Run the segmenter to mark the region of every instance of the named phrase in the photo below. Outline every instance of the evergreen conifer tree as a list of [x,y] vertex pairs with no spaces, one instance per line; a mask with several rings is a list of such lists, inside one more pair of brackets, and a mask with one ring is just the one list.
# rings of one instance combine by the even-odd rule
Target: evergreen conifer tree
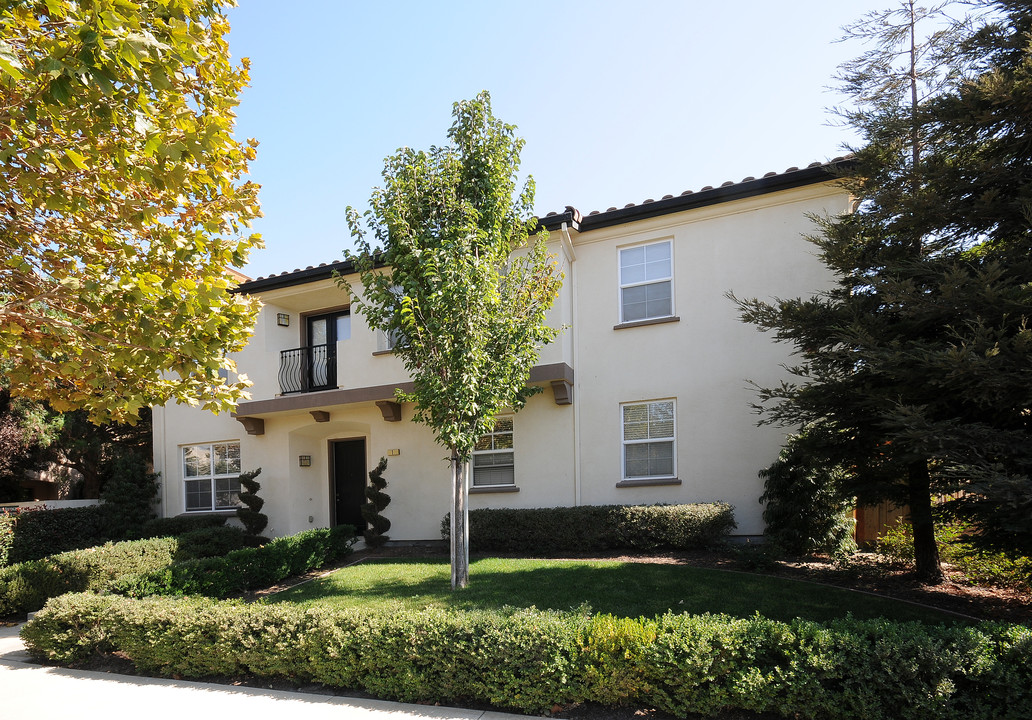
[[[1029,61],[1028,12],[1015,3],[983,4],[982,10],[1010,10],[964,21],[949,16],[944,5],[927,12],[907,1],[895,10],[865,18],[849,34],[874,41],[876,48],[844,68],[843,78],[858,107],[843,114],[865,139],[845,183],[858,200],[853,214],[817,220],[820,232],[813,240],[837,282],[831,290],[809,299],[740,302],[743,318],[795,345],[802,361],[790,368],[797,381],[759,391],[766,422],[808,426],[812,431],[794,448],[842,469],[841,488],[864,504],[886,500],[909,507],[918,577],[933,583],[942,579],[934,533],[932,495],[968,490],[965,508],[992,507],[1008,496],[1016,509],[1027,504],[1032,354],[1028,208],[1032,206]],[[923,24],[934,29],[922,37]]]

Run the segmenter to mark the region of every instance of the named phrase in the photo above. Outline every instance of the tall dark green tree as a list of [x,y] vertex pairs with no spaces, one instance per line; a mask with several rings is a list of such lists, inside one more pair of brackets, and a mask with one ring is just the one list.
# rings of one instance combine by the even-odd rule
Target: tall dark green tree
[[932,495],[966,489],[988,499],[1006,483],[1027,484],[1032,353],[1027,320],[1030,316],[1028,218],[1032,142],[1004,141],[1008,134],[1027,135],[1029,88],[1014,73],[1028,71],[1027,12],[1017,4],[981,4],[979,17],[958,20],[949,5],[924,10],[907,1],[888,12],[872,15],[848,29],[849,36],[872,42],[873,49],[843,68],[842,79],[856,103],[842,114],[864,139],[845,183],[857,198],[855,213],[818,220],[819,233],[812,238],[837,282],[831,290],[807,299],[741,301],[742,318],[794,345],[801,362],[789,368],[796,380],[759,391],[765,422],[812,427],[803,447],[822,461],[841,468],[842,489],[867,504],[886,500],[909,507],[918,577],[934,583],[943,579],[934,537]]

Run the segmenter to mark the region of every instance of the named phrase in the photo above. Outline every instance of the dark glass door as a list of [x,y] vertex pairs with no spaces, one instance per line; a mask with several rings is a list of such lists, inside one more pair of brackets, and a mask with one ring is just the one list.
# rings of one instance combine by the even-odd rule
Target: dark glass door
[[350,339],[350,317],[349,310],[315,316],[311,316],[307,318],[308,388],[314,390],[337,388],[337,373],[336,350],[338,340]]
[[366,474],[365,439],[331,441],[332,476],[331,499],[334,509],[334,525],[348,524],[354,526],[359,534],[364,532],[366,525],[361,514],[361,508],[365,500]]

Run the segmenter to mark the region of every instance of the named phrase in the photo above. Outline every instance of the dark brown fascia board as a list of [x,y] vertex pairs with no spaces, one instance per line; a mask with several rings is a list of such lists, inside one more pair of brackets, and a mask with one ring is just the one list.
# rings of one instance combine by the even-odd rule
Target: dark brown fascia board
[[[349,389],[340,389],[285,395],[265,400],[248,401],[240,402],[232,416],[243,419],[253,419],[275,413],[298,412],[364,402],[394,401],[396,389],[410,394],[414,387],[412,381],[399,383]],[[546,383],[554,381],[569,382],[572,386],[574,379],[574,369],[565,363],[560,362],[532,367],[530,375],[530,383]]]
[[344,260],[290,273],[275,275],[243,283],[234,288],[234,292],[249,294],[333,278],[334,274],[345,275],[356,272],[352,261]]
[[[350,260],[342,260],[288,273],[283,273],[243,283],[233,289],[233,292],[248,294],[309,283],[332,278],[336,275],[343,276],[357,272],[354,263]],[[381,267],[385,265],[380,258],[380,253],[375,253],[374,258],[374,267]]]

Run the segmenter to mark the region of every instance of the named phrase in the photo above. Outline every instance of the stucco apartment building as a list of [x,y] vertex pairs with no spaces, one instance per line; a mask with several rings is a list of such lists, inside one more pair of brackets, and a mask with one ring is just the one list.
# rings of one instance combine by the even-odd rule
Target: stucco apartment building
[[[544,348],[530,380],[544,388],[517,414],[503,414],[477,448],[469,483],[471,508],[532,507],[725,501],[734,505],[740,535],[762,534],[759,470],[776,458],[785,431],[757,426],[748,379],[768,385],[783,377],[789,349],[740,321],[728,290],[740,297],[795,297],[824,289],[831,279],[804,236],[813,231],[810,215],[847,212],[851,198],[834,180],[838,160],[582,216],[573,208],[541,218],[566,277],[549,322],[566,328],[555,343]],[[386,456],[391,539],[436,540],[451,501],[446,449],[435,444],[431,430],[411,422],[412,407],[395,401],[395,390],[410,380],[386,337],[350,313],[350,298],[332,279],[334,270],[357,284],[357,276],[347,261],[246,281],[238,290],[259,297],[264,304],[251,343],[235,357],[240,371],[253,380],[252,399],[241,403],[234,414],[215,415],[174,404],[154,411],[154,466],[161,475],[161,514],[233,512],[239,472],[259,467],[269,536],[282,536],[310,528],[359,522],[367,471]]]

